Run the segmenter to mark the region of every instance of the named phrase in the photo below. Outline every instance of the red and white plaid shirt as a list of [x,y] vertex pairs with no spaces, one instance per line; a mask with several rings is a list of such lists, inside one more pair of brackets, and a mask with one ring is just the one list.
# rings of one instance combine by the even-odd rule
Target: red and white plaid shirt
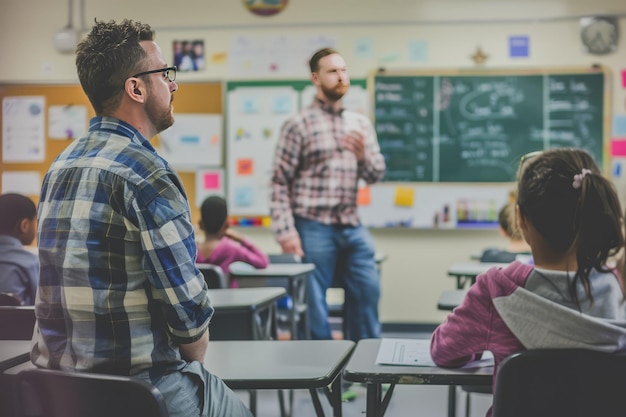
[[[359,177],[369,184],[377,182],[383,177],[385,169],[384,157],[380,152],[375,131],[369,119],[361,114],[345,110],[336,112],[327,104],[316,98],[313,104],[290,119],[283,125],[276,149],[273,165],[270,211],[272,220],[272,229],[277,241],[281,242],[297,236],[294,224],[294,215],[318,221],[325,224],[352,225],[359,225],[356,201]],[[358,162],[354,153],[341,148],[340,140],[348,131],[355,129],[361,130],[366,136],[365,161]]]

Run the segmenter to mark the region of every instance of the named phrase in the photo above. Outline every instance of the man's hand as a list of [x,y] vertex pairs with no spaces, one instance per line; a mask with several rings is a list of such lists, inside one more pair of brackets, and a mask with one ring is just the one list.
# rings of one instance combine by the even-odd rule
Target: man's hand
[[301,241],[299,237],[295,237],[281,242],[279,242],[281,246],[283,253],[294,254],[303,257],[304,253],[301,246]]
[[349,151],[353,152],[359,162],[363,161],[365,158],[365,135],[360,131],[354,130],[350,130],[342,139],[341,144],[342,148]]

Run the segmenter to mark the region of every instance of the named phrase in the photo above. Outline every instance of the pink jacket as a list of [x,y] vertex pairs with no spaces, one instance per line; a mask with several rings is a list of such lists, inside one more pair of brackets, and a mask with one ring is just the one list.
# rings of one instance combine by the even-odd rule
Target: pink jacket
[[[245,238],[240,244],[227,237],[223,237],[218,245],[208,258],[203,258],[198,251],[196,263],[207,263],[220,266],[226,275],[229,276],[229,267],[231,263],[241,261],[249,264],[256,268],[263,268],[267,267],[269,260],[268,256]],[[234,288],[238,287],[236,280],[230,280],[230,287]]]
[[463,301],[433,333],[431,341],[431,357],[437,365],[445,367],[459,367],[478,357],[485,351],[492,352],[495,360],[494,375],[500,362],[512,353],[526,349],[545,348],[583,348],[611,352],[626,351],[626,311],[620,285],[615,273],[592,271],[590,278],[594,300],[593,305],[585,299],[584,293],[579,291],[581,311],[571,307],[570,291],[565,290],[569,278],[565,275],[544,279],[546,273],[535,272],[532,265],[514,262],[502,270],[495,267],[477,277],[476,283],[471,287]]

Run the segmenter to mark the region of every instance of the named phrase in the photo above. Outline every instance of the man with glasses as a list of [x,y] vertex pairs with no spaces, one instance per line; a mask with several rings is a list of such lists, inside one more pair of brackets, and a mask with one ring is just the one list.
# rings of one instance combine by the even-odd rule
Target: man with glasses
[[180,179],[149,143],[149,139],[173,124],[173,94],[177,89],[175,67],[168,67],[148,25],[124,19],[120,24],[98,22],[77,48],[76,64],[80,82],[96,113],[85,136],[75,141],[54,161],[44,179],[40,198],[38,239],[41,264],[41,274],[36,303],[37,322],[31,357],[35,365],[46,368],[133,376],[150,382],[164,394],[170,416],[252,416],[241,401],[221,380],[207,372],[202,365],[208,343],[208,324],[213,313],[203,276],[195,266],[196,247],[188,202]]

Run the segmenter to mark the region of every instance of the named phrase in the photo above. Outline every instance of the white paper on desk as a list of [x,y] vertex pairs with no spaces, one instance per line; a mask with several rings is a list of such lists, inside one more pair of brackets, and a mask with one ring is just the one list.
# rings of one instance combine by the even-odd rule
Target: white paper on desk
[[[429,367],[433,367],[437,366],[432,359],[430,353],[430,339],[406,339],[382,338],[375,364],[388,365],[418,366]],[[473,361],[462,367],[462,369],[468,369],[482,367],[493,366],[494,362],[492,352],[484,352],[481,360]]]

